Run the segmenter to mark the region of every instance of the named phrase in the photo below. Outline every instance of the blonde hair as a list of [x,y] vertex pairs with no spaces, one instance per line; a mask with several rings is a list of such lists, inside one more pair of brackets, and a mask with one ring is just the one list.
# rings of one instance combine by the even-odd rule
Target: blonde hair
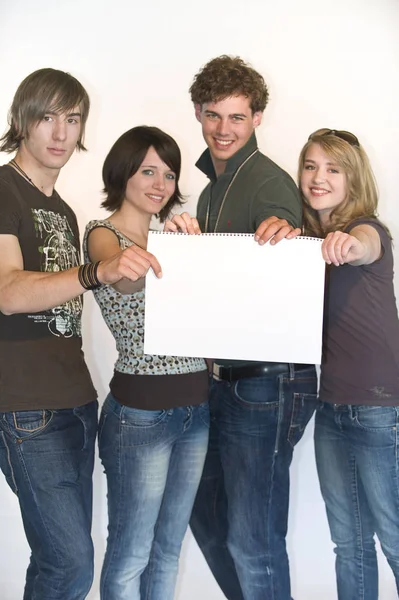
[[323,237],[331,231],[342,230],[352,221],[360,217],[377,218],[378,194],[376,182],[367,154],[358,142],[357,138],[348,132],[341,132],[346,136],[340,137],[340,131],[325,129],[319,129],[311,135],[300,153],[298,169],[298,175],[299,187],[308,149],[315,143],[344,171],[346,180],[347,192],[345,199],[330,212],[330,223],[326,229],[322,228],[317,211],[312,208],[301,190],[303,204],[304,234]]

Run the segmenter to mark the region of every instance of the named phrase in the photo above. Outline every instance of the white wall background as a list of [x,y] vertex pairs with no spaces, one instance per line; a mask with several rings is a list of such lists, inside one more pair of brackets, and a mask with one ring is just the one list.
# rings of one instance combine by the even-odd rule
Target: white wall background
[[[194,74],[206,61],[222,53],[239,54],[261,72],[270,86],[270,102],[257,136],[261,149],[295,176],[297,156],[309,133],[320,127],[348,129],[357,134],[371,157],[381,193],[380,213],[390,227],[396,240],[396,261],[399,265],[398,174],[399,96],[399,0],[279,0],[205,0],[195,3],[173,0],[132,1],[126,0],[51,0],[0,0],[0,132],[6,128],[6,113],[19,82],[33,70],[49,66],[71,72],[87,87],[93,103],[85,140],[91,152],[74,156],[61,174],[56,188],[76,211],[82,230],[89,219],[104,216],[100,207],[101,169],[106,153],[120,134],[138,124],[157,125],[172,134],[181,146],[183,157],[182,191],[190,197],[188,208],[194,211],[198,195],[206,179],[193,165],[204,146],[199,126],[195,119],[187,90]],[[293,465],[289,543],[294,600],[336,599],[332,548],[315,471],[311,425],[296,451]],[[19,600],[22,596],[24,572],[29,557],[15,498],[0,476],[0,600]],[[85,351],[101,401],[106,393],[115,357],[114,344],[90,295],[86,297],[84,325]],[[182,556],[177,598],[181,600],[222,600],[222,595],[213,580],[193,540],[189,533]],[[96,579],[89,600],[99,600],[98,577],[105,545],[106,525],[105,478],[98,463],[95,474],[95,503],[93,532],[96,548]],[[381,558],[380,599],[396,599],[393,577]],[[0,164],[8,161],[7,155],[0,155]]]

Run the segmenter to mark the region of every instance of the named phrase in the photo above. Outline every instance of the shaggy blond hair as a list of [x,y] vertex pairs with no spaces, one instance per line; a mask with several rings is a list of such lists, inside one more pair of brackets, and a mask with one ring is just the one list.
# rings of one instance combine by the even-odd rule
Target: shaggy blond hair
[[311,135],[300,153],[298,169],[298,175],[299,187],[308,149],[315,143],[343,170],[346,178],[347,190],[346,198],[336,207],[331,211],[329,226],[324,230],[321,226],[317,211],[312,208],[302,192],[301,193],[303,204],[304,234],[323,237],[331,231],[342,230],[352,221],[360,217],[377,218],[378,193],[375,178],[367,155],[361,145],[352,144],[339,137],[339,131],[335,135],[334,130],[324,129],[319,129]]

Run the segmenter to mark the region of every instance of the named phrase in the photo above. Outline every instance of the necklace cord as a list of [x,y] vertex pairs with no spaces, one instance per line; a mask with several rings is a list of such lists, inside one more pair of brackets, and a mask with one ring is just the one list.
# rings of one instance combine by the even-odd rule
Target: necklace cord
[[16,159],[11,159],[13,160],[9,161],[9,165],[10,165],[21,175],[34,187],[42,193],[43,193],[33,181],[27,174],[18,164],[15,160]]
[[[240,171],[244,166],[258,151],[258,149],[255,149],[241,164],[237,169],[234,174],[224,194],[217,216],[215,226],[213,233],[217,232],[217,229],[222,211],[228,194],[236,178]],[[210,216],[211,195],[210,193],[207,208],[205,224],[205,229],[204,233],[208,233],[208,228]]]

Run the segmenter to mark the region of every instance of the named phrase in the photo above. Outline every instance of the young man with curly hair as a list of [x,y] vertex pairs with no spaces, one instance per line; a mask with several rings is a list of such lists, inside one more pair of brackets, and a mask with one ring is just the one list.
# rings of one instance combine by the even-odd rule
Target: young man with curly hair
[[[210,394],[211,424],[209,448],[203,475],[191,520],[192,531],[220,587],[229,600],[291,600],[288,558],[285,539],[287,530],[289,495],[289,470],[293,451],[315,409],[317,385],[314,365],[224,360],[213,362]],[[262,76],[239,57],[220,56],[207,63],[195,77],[190,90],[197,120],[201,123],[203,136],[208,147],[197,162],[197,166],[210,180],[200,196],[197,209],[197,219],[193,219],[186,213],[174,217],[166,224],[170,231],[252,233],[261,245],[269,241],[274,244],[301,225],[301,203],[297,188],[291,177],[258,149],[255,130],[260,124],[268,98],[268,91]],[[245,288],[237,278],[237,289],[244,296],[243,304],[245,308]],[[274,319],[273,315],[265,314],[264,319]],[[224,269],[222,264],[213,267]]]

